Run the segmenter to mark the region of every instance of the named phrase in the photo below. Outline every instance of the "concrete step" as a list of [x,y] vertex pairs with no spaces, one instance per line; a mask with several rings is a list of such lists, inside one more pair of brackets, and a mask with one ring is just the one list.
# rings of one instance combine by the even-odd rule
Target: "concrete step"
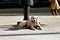
[[[5,9],[0,9],[0,13],[23,13],[23,8],[7,8]],[[49,7],[42,7],[40,8],[31,8],[30,11],[32,13],[50,13],[50,11]],[[57,11],[60,12],[60,10]]]

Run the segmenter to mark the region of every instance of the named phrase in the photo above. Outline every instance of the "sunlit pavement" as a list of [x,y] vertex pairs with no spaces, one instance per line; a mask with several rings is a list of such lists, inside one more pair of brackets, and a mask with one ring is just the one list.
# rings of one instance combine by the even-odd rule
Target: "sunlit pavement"
[[[60,16],[35,16],[38,17],[39,22],[40,20],[42,30],[31,30],[27,29],[15,30],[9,30],[7,29],[13,27],[10,25],[16,25],[18,21],[22,21],[23,20],[23,16],[0,16],[0,40],[60,40]],[[3,25],[4,25],[4,26],[3,27]]]
[[54,34],[52,35],[32,35],[20,36],[2,36],[1,35],[0,40],[60,40],[60,35],[59,34],[55,35]]

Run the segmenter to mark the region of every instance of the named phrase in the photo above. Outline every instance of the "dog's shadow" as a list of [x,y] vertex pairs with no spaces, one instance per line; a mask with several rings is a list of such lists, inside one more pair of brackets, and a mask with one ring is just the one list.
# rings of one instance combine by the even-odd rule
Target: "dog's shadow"
[[16,27],[18,26],[17,25],[12,25],[12,27],[5,30],[3,31],[15,31],[20,29]]
[[[6,31],[14,31],[21,30],[20,27],[19,29],[17,25],[10,25],[13,27],[3,30]],[[41,26],[46,26],[46,24],[41,24]]]
[[42,26],[48,26],[45,24],[39,24]]

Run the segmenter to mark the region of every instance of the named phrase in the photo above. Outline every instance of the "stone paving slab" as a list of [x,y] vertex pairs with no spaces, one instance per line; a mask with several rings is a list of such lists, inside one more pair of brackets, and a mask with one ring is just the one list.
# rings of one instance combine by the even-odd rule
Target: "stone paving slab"
[[[18,21],[22,21],[23,20],[23,16],[0,16],[0,40],[60,40],[60,16],[37,16],[40,22],[41,22],[41,26],[42,30],[35,30],[23,29],[19,29],[15,30],[17,29],[9,30],[9,28],[13,28],[12,24],[13,25],[16,25]],[[44,24],[44,25],[43,26],[43,24]]]
[[[41,22],[41,26],[42,30],[34,30],[36,31],[32,30],[22,29],[15,30],[17,29],[9,30],[9,28],[13,28],[12,24],[13,25],[16,25],[18,21],[23,21],[23,16],[0,16],[0,35],[7,34],[21,34],[25,33],[23,34],[28,33],[28,34],[31,33],[53,33],[51,32],[55,33],[58,32],[59,34],[60,30],[59,32],[60,28],[60,16],[35,16],[39,18],[37,19]],[[31,17],[31,16],[30,15],[30,17]],[[43,24],[44,24],[44,25],[43,26]]]

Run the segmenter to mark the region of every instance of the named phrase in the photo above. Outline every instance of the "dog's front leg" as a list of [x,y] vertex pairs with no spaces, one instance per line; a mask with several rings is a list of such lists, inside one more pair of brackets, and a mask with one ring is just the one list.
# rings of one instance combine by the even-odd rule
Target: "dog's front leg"
[[31,26],[31,30],[35,30],[37,29],[33,27],[35,26]]
[[41,27],[40,21],[37,25],[38,26],[37,29],[42,30]]

